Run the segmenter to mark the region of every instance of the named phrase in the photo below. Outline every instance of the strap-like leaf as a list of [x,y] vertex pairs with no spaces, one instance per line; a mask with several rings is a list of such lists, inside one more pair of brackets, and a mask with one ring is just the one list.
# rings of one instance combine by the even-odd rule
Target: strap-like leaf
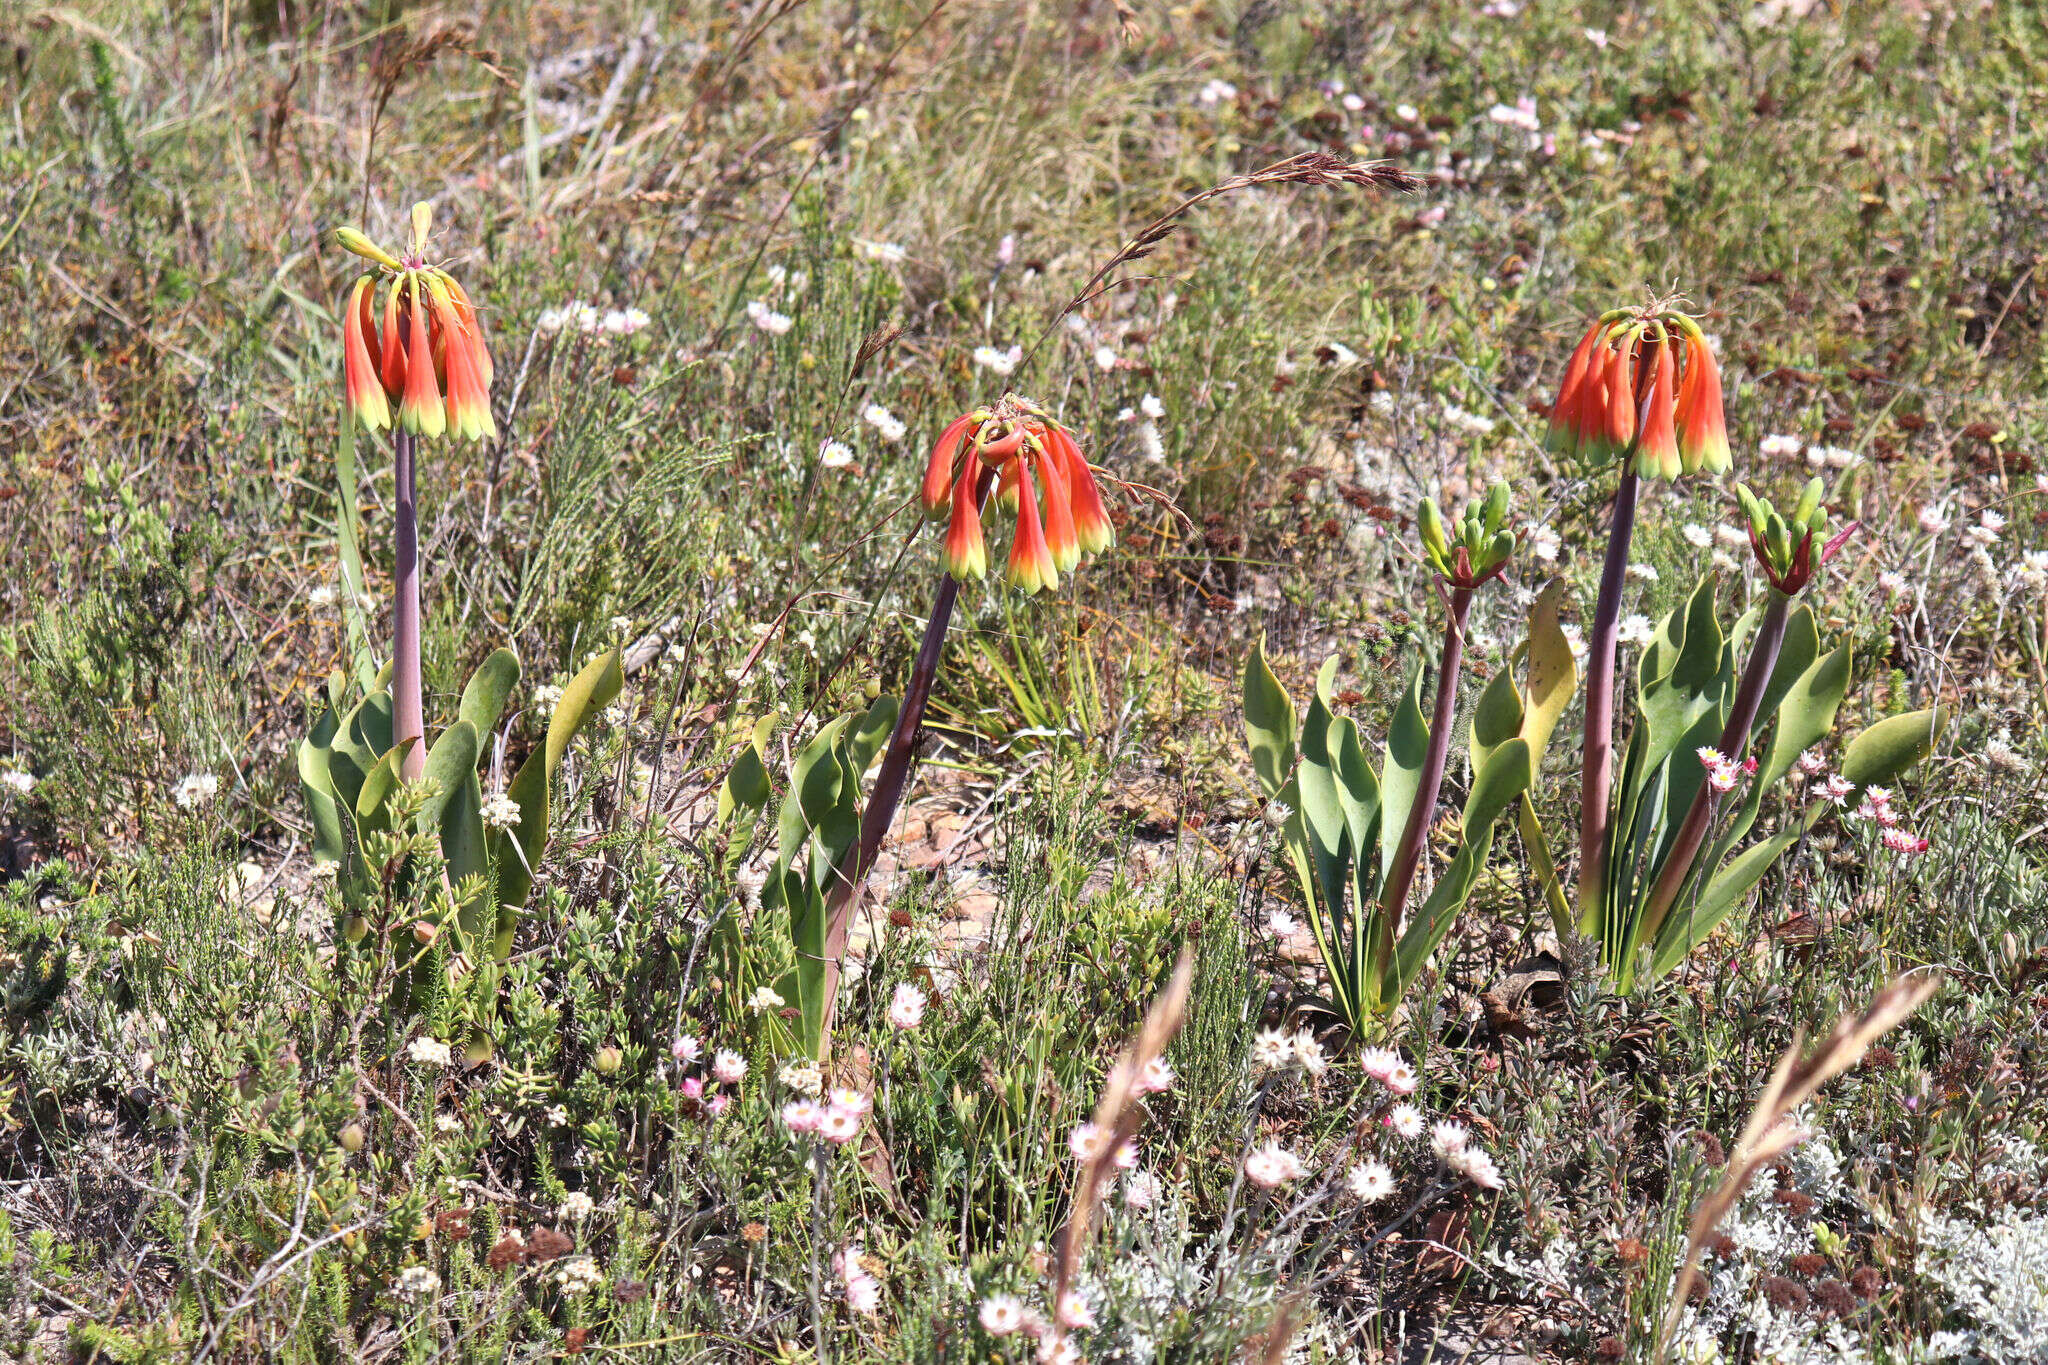
[[839,799],[844,774],[840,737],[851,721],[851,716],[840,716],[827,723],[800,752],[794,762],[778,819],[778,866],[784,869],[797,867],[797,857],[810,833]]
[[412,748],[417,742],[416,737],[409,737],[406,741],[384,752],[362,782],[355,804],[355,814],[358,830],[366,832],[381,832],[389,829],[388,799],[402,783],[401,766]]
[[1883,719],[1860,733],[1845,749],[1841,767],[1842,776],[1859,788],[1887,784],[1931,753],[1945,728],[1948,716],[1947,708],[1938,707]]
[[1516,684],[1512,667],[1503,667],[1497,671],[1482,690],[1473,710],[1468,731],[1468,754],[1472,771],[1476,773],[1484,768],[1489,755],[1502,743],[1519,735],[1525,718],[1522,698]]
[[1519,737],[1508,741],[1494,750],[1486,765],[1476,774],[1463,810],[1462,823],[1467,839],[1481,827],[1489,827],[1512,802],[1529,788],[1532,774],[1530,745]]
[[[312,828],[313,857],[319,862],[336,864],[346,872],[352,844],[328,767],[329,750],[320,740],[317,726],[314,735],[302,740],[297,748],[297,765],[303,796]],[[323,720],[331,719],[333,712],[323,713]]]
[[1758,842],[1725,866],[1707,884],[1695,905],[1686,905],[1667,918],[1654,949],[1650,969],[1652,979],[1670,971],[1719,924],[1798,837],[1796,831]]
[[[472,723],[460,719],[438,737],[428,755],[424,776],[435,788],[416,816],[415,828],[422,833],[436,833],[451,883],[485,870],[487,858],[481,812],[481,792],[476,770],[482,741]],[[461,927],[466,934],[479,934],[485,925],[483,904],[469,904],[461,908]]]
[[1421,712],[1421,668],[1415,668],[1390,723],[1381,773],[1381,830],[1385,832],[1381,840],[1379,877],[1382,884],[1388,876],[1410,813],[1419,792],[1429,740],[1428,727]]
[[1343,802],[1338,791],[1337,755],[1333,750],[1336,721],[1328,699],[1337,661],[1333,656],[1319,672],[1316,689],[1300,731],[1300,759],[1295,779],[1301,802],[1301,814],[1320,891],[1335,922],[1343,924],[1351,908],[1347,906],[1348,870],[1353,851]]
[[498,724],[508,699],[517,685],[521,671],[516,653],[506,646],[492,652],[474,672],[466,685],[459,705],[458,718],[471,724],[478,736],[480,745],[486,743]]
[[1264,651],[1263,635],[1249,654],[1245,666],[1243,701],[1245,731],[1256,775],[1267,798],[1272,799],[1291,775],[1297,759],[1297,720],[1294,704],[1269,667]]
[[493,830],[485,838],[491,861],[496,868],[498,917],[495,953],[500,959],[509,956],[517,911],[525,905],[547,838],[550,819],[550,789],[563,753],[579,729],[617,696],[624,682],[617,649],[595,655],[564,689],[550,720],[544,744],[529,755],[505,791],[521,811],[519,821],[509,832]]
[[1531,749],[1532,785],[1536,781],[1551,734],[1578,688],[1578,665],[1559,621],[1559,609],[1567,584],[1562,578],[1553,580],[1539,595],[1531,611],[1527,647],[1527,673],[1523,696],[1524,713],[1520,733]]
[[900,707],[900,701],[891,695],[877,698],[847,734],[845,749],[849,770],[857,780],[864,775],[895,727]]
[[1476,777],[1464,809],[1464,842],[1420,910],[1408,923],[1384,970],[1389,974],[1383,986],[1383,1000],[1398,1000],[1411,985],[1428,958],[1449,931],[1470,896],[1489,855],[1497,816],[1529,788],[1530,776],[1530,747],[1519,736],[1499,746]]
[[730,818],[735,810],[744,808],[757,811],[764,808],[772,793],[766,765],[766,755],[777,717],[773,712],[756,722],[749,740],[735,760],[720,788],[717,807],[717,819],[721,824]]

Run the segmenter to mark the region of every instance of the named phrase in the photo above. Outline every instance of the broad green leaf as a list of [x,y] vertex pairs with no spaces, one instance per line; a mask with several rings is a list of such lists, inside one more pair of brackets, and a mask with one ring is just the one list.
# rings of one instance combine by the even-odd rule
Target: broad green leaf
[[1541,825],[1530,793],[1525,790],[1518,802],[1518,828],[1531,861],[1531,865],[1551,916],[1553,927],[1561,943],[1569,941],[1573,934],[1573,923],[1570,909],[1547,837]]
[[[476,769],[482,740],[469,720],[459,720],[438,737],[427,758],[425,777],[435,788],[415,819],[418,832],[436,834],[451,884],[485,871],[487,864],[485,832],[481,817],[481,791]],[[460,907],[460,927],[466,935],[478,935],[487,923],[484,903],[471,901]]]
[[423,776],[433,789],[416,816],[415,827],[420,834],[439,830],[442,811],[465,787],[465,779],[475,773],[479,750],[478,732],[467,720],[459,720],[438,737],[428,753]]
[[1423,966],[1456,921],[1457,916],[1472,893],[1490,850],[1492,837],[1490,825],[1460,848],[1420,910],[1404,927],[1397,946],[1384,963],[1385,979],[1381,988],[1381,999],[1387,1006],[1399,1001],[1421,972]]
[[1381,774],[1381,817],[1380,882],[1384,885],[1420,787],[1422,770],[1430,736],[1420,708],[1421,672],[1419,664],[1412,673],[1390,724]]
[[1347,829],[1353,904],[1362,907],[1375,896],[1380,793],[1376,776],[1371,770],[1356,723],[1347,717],[1339,719],[1333,724],[1336,791]]
[[496,727],[509,697],[517,685],[521,671],[517,656],[510,648],[502,647],[492,652],[474,672],[465,687],[458,710],[458,718],[471,724],[477,734],[480,746],[486,744]]
[[1760,700],[1752,732],[1751,753],[1755,748],[1754,738],[1771,725],[1785,699],[1813,665],[1820,653],[1818,632],[1811,609],[1802,603],[1792,608],[1787,619],[1778,657],[1770,679]]
[[901,704],[897,698],[885,695],[876,699],[856,724],[849,729],[846,740],[846,754],[849,770],[857,781],[870,767],[895,728]]
[[1705,940],[1771,866],[1799,837],[1796,831],[1758,842],[1723,867],[1705,887],[1696,904],[1669,917],[1658,937],[1649,967],[1652,978],[1665,974],[1678,964],[1694,946]]
[[1718,748],[1723,739],[1736,685],[1734,649],[1724,647],[1722,665],[1714,690],[1717,703],[1700,714],[1691,727],[1674,745],[1661,773],[1664,786],[1661,808],[1665,818],[1650,844],[1651,854],[1643,881],[1651,886],[1671,851],[1679,831],[1706,783],[1707,771],[1696,752],[1703,747]]
[[797,855],[811,831],[839,799],[841,784],[845,779],[839,740],[852,717],[840,716],[827,723],[796,756],[778,819],[778,864],[785,869],[796,866]]
[[1465,804],[1462,819],[1465,838],[1474,838],[1480,829],[1490,827],[1505,809],[1529,788],[1531,780],[1531,749],[1525,740],[1515,737],[1494,750],[1485,767],[1476,774]]
[[1576,692],[1579,679],[1576,661],[1559,621],[1559,607],[1567,584],[1562,578],[1553,580],[1541,593],[1531,610],[1527,650],[1527,679],[1524,691],[1524,714],[1520,734],[1528,744],[1531,755],[1533,785],[1554,728]]
[[[297,765],[302,787],[302,793],[312,828],[312,850],[315,861],[336,864],[346,872],[351,846],[348,830],[328,769],[329,750],[310,737],[301,741],[297,749]],[[331,710],[322,719],[332,718]]]
[[385,751],[363,781],[355,804],[355,814],[359,831],[380,832],[389,829],[388,799],[402,783],[401,766],[417,741],[415,737],[410,737],[396,747]]
[[332,743],[329,767],[337,795],[351,810],[359,807],[361,790],[370,773],[391,746],[391,700],[387,692],[378,690],[365,695],[340,721]]
[[624,681],[616,648],[593,657],[563,691],[550,720],[544,744],[529,755],[505,791],[521,811],[519,821],[510,831],[489,830],[485,842],[497,875],[497,933],[494,953],[501,960],[509,955],[518,909],[525,905],[548,834],[550,815],[550,787],[564,751],[582,725],[616,697]]
[[764,807],[772,794],[765,758],[777,717],[772,713],[756,722],[749,741],[735,760],[720,788],[717,809],[717,820],[723,824],[739,808],[758,810]]
[[1495,821],[1506,808],[1529,788],[1531,751],[1526,741],[1514,737],[1494,750],[1485,768],[1476,775],[1464,809],[1463,843],[1419,912],[1403,928],[1398,945],[1383,966],[1382,1002],[1389,1005],[1400,999],[1454,923],[1474,888],[1490,851]]
[[1519,735],[1524,721],[1524,708],[1511,665],[1498,670],[1482,690],[1473,710],[1468,730],[1468,751],[1471,768],[1475,773],[1483,769],[1491,752],[1501,744]]
[[1891,717],[1873,724],[1853,739],[1844,751],[1840,774],[1859,788],[1887,784],[1931,753],[1946,725],[1948,709],[1939,707]]
[[1340,797],[1337,776],[1337,755],[1331,750],[1335,720],[1328,698],[1338,660],[1333,657],[1320,669],[1314,694],[1300,732],[1300,761],[1294,777],[1301,800],[1300,812],[1308,837],[1319,889],[1335,922],[1343,923],[1347,909],[1348,861],[1353,856],[1344,804]]
[[[1731,682],[1723,636],[1714,614],[1714,580],[1703,578],[1686,605],[1681,635],[1669,657],[1669,670],[1660,677],[1639,677],[1638,708],[1645,732],[1646,745],[1638,781],[1654,773],[1682,739],[1690,733],[1700,717],[1724,703]],[[1665,639],[1673,629],[1668,618]]]
[[[1851,649],[1846,643],[1808,665],[1780,695],[1775,704],[1776,722],[1766,751],[1739,811],[1715,844],[1703,865],[1714,866],[1726,859],[1754,825],[1766,795],[1779,784],[1801,753],[1822,740],[1831,730],[1850,679]],[[1806,650],[1804,639],[1812,630],[1811,614],[1802,609],[1787,626],[1787,650]],[[1778,672],[1773,672],[1773,688],[1778,684]]]
[[[479,775],[472,770],[442,812],[439,839],[452,883],[461,884],[466,878],[488,873],[488,843],[482,817],[482,793]],[[486,885],[484,895],[463,900],[459,914],[460,927],[466,935],[475,936],[490,928],[495,931],[495,881]]]
[[1293,771],[1297,757],[1297,720],[1294,704],[1269,667],[1264,651],[1263,635],[1249,654],[1245,667],[1243,697],[1244,725],[1256,775],[1269,800],[1274,797]]
[[552,778],[569,743],[587,720],[612,702],[621,690],[623,679],[618,650],[614,648],[593,657],[564,689],[549,723],[545,748],[547,775]]

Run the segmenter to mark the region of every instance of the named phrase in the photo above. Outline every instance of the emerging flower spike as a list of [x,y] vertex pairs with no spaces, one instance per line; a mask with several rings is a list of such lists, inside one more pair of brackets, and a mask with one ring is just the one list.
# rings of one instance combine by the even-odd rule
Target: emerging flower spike
[[1484,502],[1469,505],[1457,526],[1455,539],[1448,534],[1435,499],[1425,497],[1419,507],[1418,522],[1426,562],[1455,588],[1472,589],[1504,572],[1518,544],[1516,534],[1505,526],[1510,489],[1504,482],[1493,483]]
[[1780,515],[1770,502],[1755,495],[1745,484],[1738,483],[1735,489],[1748,520],[1750,545],[1775,590],[1788,597],[1798,594],[1811,580],[1815,568],[1830,561],[1861,524],[1853,521],[1815,549],[1815,538],[1825,534],[1827,518],[1821,503],[1825,483],[1818,477],[1810,479],[1789,519]]
[[1084,555],[1098,553],[1113,543],[1114,534],[1091,469],[1069,432],[1031,401],[1010,393],[994,405],[956,418],[941,433],[929,455],[921,496],[928,515],[950,517],[944,552],[946,570],[961,582],[987,574],[987,555],[977,496],[984,470],[995,473],[998,504],[1015,512],[1018,520],[1006,571],[1008,581],[1029,593],[1058,588],[1060,574],[1074,571]]
[[[460,285],[443,269],[426,263],[424,252],[431,225],[431,208],[422,202],[413,209],[410,249],[404,260],[390,255],[353,228],[337,228],[332,236],[341,247],[377,265],[382,273],[363,274],[353,286],[343,322],[345,396],[352,415],[371,431],[393,426],[392,404],[397,403],[396,425],[418,437],[492,438],[497,434],[487,395],[494,369],[474,306]],[[380,330],[375,303],[379,287],[385,289]]]
[[1692,319],[1657,303],[1646,308],[1613,310],[1596,319],[1583,335],[1568,362],[1545,442],[1551,451],[1595,462],[1619,458],[1633,449],[1635,471],[1639,476],[1672,478],[1702,470],[1722,472],[1731,466],[1718,369],[1704,335]]

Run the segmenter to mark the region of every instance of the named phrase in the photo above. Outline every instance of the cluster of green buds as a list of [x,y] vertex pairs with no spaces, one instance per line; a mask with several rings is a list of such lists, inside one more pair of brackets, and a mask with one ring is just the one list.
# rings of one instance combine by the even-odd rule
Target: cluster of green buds
[[1830,560],[1859,526],[1853,521],[1815,548],[1816,540],[1826,536],[1827,514],[1821,503],[1825,483],[1818,476],[1809,481],[1789,518],[1781,515],[1769,501],[1756,495],[1747,485],[1737,482],[1736,491],[1748,520],[1749,538],[1754,554],[1775,589],[1788,597],[1798,594],[1811,580],[1815,567]]
[[1509,504],[1509,489],[1505,482],[1494,482],[1483,502],[1469,505],[1457,525],[1455,539],[1449,536],[1435,499],[1424,497],[1417,514],[1425,559],[1453,588],[1471,589],[1504,572],[1518,543],[1515,534],[1505,527]]

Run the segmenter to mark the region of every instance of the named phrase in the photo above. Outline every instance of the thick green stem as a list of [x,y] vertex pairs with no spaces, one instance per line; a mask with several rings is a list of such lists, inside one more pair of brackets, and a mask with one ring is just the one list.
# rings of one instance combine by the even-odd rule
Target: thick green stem
[[1624,463],[1614,503],[1610,534],[1591,631],[1588,636],[1580,828],[1579,910],[1582,921],[1602,903],[1606,883],[1605,846],[1607,841],[1613,768],[1613,728],[1615,665],[1622,596],[1635,519],[1639,487],[1631,450]]
[[[1731,762],[1741,763],[1760,701],[1774,671],[1789,616],[1791,598],[1773,588],[1717,750]],[[1712,785],[1704,781],[1698,790],[1653,889],[1638,937],[1653,942],[1668,912],[1683,890],[1711,823]]]
[[1400,836],[1401,840],[1381,898],[1381,917],[1389,939],[1398,936],[1403,909],[1419,865],[1445,768],[1454,717],[1466,621],[1474,589],[1461,587],[1452,590],[1429,741],[1420,775],[1419,787]]
[[398,429],[393,434],[395,495],[394,640],[392,690],[394,746],[413,740],[401,763],[401,775],[408,783],[424,777],[426,757],[423,716],[418,532],[415,480],[415,437]]

